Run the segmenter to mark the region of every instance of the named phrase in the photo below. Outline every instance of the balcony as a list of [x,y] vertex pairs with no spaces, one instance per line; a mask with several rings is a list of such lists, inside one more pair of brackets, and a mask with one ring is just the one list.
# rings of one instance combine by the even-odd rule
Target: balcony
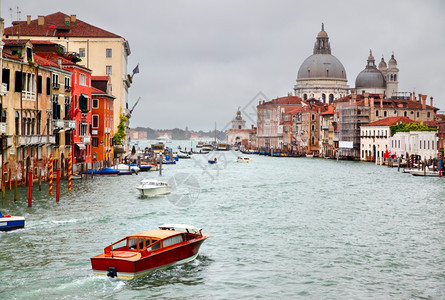
[[65,90],[66,92],[70,92],[71,90],[71,86],[65,86]]
[[58,90],[60,88],[60,84],[56,82],[52,82],[54,83],[52,85],[53,89]]
[[0,122],[0,134],[6,134],[7,130],[7,126],[6,122]]
[[86,144],[86,145],[91,143],[91,136],[85,136],[83,137],[82,138],[82,143]]
[[105,128],[105,133],[108,134],[112,131],[111,130],[110,128]]
[[20,136],[16,137],[16,142],[18,147],[22,146],[39,145],[44,145],[55,144],[55,136],[39,135],[30,135],[28,136]]
[[25,100],[35,100],[35,93],[33,92],[26,91],[22,91],[22,99]]
[[76,121],[74,120],[64,120],[64,125],[65,129],[75,129],[76,127]]
[[56,120],[52,120],[53,129],[55,130],[59,129],[63,129],[64,127],[64,120],[60,120],[58,119]]
[[76,156],[75,159],[76,157],[76,162],[84,162],[85,160],[86,159],[82,156]]
[[7,91],[8,85],[6,83],[2,83],[1,88],[1,93],[0,91],[1,96],[5,96],[7,95]]
[[322,130],[328,130],[329,128],[329,126],[327,125],[322,125]]

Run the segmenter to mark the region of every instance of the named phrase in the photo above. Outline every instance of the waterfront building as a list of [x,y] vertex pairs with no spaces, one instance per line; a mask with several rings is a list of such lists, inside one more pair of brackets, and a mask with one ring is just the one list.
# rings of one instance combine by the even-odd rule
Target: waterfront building
[[325,157],[334,157],[335,153],[334,133],[334,129],[336,128],[336,120],[335,116],[336,116],[333,105],[330,105],[327,111],[320,113],[320,138],[319,142],[320,156]]
[[437,130],[438,143],[437,147],[438,151],[442,158],[443,158],[444,150],[445,127],[445,114],[441,111],[436,114],[436,119],[435,119],[437,126],[438,132]]
[[349,94],[349,87],[347,84],[346,70],[340,61],[335,56],[331,54],[331,49],[328,35],[322,23],[322,30],[318,33],[313,50],[313,54],[306,59],[301,65],[298,71],[297,79],[294,88],[295,95],[305,100],[307,99],[314,98],[325,103],[333,103],[334,99],[340,98]]
[[[406,117],[388,117],[377,121],[362,125],[360,129],[360,154],[361,152],[360,160],[369,161],[374,161],[383,157],[385,152],[388,150],[393,154],[396,153],[399,148],[393,147],[390,142],[391,136],[390,126],[395,125],[402,123],[408,124],[414,121]],[[405,154],[405,152],[400,152],[399,150],[398,155]]]
[[284,142],[283,137],[283,123],[282,118],[285,113],[302,106],[301,97],[288,95],[289,96],[274,99],[270,101],[260,101],[257,107],[257,143],[258,149],[266,151],[281,150],[283,149]]
[[[47,85],[51,86],[51,124],[49,124],[56,142],[51,147],[50,152],[53,157],[53,165],[54,169],[60,168],[61,176],[64,177],[68,174],[68,164],[69,154],[72,150],[72,137],[71,139],[72,132],[76,127],[75,121],[70,119],[69,114],[69,110],[71,99],[71,72],[62,68],[62,66],[54,62],[48,60],[36,54],[34,56],[35,64],[41,67],[43,66],[51,70],[51,80],[47,80]],[[33,43],[35,51],[41,51],[41,46],[45,47],[46,43],[42,46],[38,40]]]
[[[5,37],[13,39],[21,38],[50,41],[62,45],[64,49],[63,52],[72,53],[77,53],[80,59],[79,66],[92,71],[90,75],[99,76],[110,76],[113,94],[116,98],[114,105],[113,128],[116,133],[120,120],[120,115],[129,115],[128,102],[128,90],[131,85],[132,78],[127,72],[127,67],[128,57],[131,53],[128,41],[124,38],[118,35],[89,24],[77,18],[76,15],[67,15],[61,12],[57,12],[46,16],[40,16],[36,19],[31,20],[31,16],[27,16],[27,21],[13,21],[11,27],[5,28],[4,33]],[[128,145],[124,145],[125,150],[129,150]]]
[[232,123],[232,127],[226,132],[227,144],[232,146],[236,146],[247,145],[249,142],[249,137],[251,129],[246,129],[246,121],[242,118],[240,110],[237,110],[235,118],[230,122]]
[[436,158],[438,153],[437,144],[437,140],[438,140],[436,131],[412,131],[408,132],[398,132],[393,135],[390,139],[390,145],[389,149],[392,153],[396,153],[406,155],[416,155],[420,156],[420,160]]
[[55,145],[55,139],[51,128],[52,124],[51,87],[50,83],[52,71],[44,66],[37,66],[34,56],[32,43],[28,40],[3,40],[4,46],[2,53],[1,125],[0,127],[2,140],[2,169],[4,182],[16,181],[21,182],[28,182],[28,171],[32,169],[34,178],[46,175],[46,164],[51,145]]
[[112,119],[113,121],[113,104],[115,97],[108,92],[110,91],[103,91],[95,87],[92,87],[92,137],[91,141],[93,162],[99,163],[99,168],[110,167],[112,164],[114,156],[113,147],[113,135],[114,133]]

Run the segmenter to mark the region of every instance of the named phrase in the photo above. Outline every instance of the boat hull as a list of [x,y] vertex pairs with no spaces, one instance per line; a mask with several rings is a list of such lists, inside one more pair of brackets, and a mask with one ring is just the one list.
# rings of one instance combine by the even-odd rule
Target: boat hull
[[0,218],[0,231],[8,231],[17,229],[24,228],[25,224],[25,218],[20,216],[13,216],[9,217],[6,217]]
[[169,187],[148,188],[145,188],[137,187],[137,188],[142,196],[150,196],[163,195],[170,194],[171,192],[171,188]]
[[428,171],[420,170],[409,170],[409,173],[413,175],[414,176],[420,176],[435,177],[439,177],[439,172],[437,171],[432,171],[426,170]]
[[115,268],[117,272],[117,277],[123,279],[129,280],[135,278],[140,277],[160,269],[165,269],[173,266],[187,263],[192,261],[197,257],[200,246],[206,238],[202,238],[196,241],[190,241],[185,244],[163,250],[160,252],[135,260],[122,258],[97,256],[91,258],[93,272],[98,275],[108,276],[107,275],[109,268]]

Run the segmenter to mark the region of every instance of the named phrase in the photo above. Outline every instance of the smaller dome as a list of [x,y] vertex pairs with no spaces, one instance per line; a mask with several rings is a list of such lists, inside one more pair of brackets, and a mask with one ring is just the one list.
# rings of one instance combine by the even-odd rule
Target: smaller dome
[[378,66],[379,69],[386,69],[387,67],[386,61],[385,63],[383,56]]
[[371,88],[386,88],[386,82],[382,73],[378,70],[374,68],[370,68],[364,70],[360,72],[356,79],[355,84],[356,89]]
[[323,30],[319,32],[317,36],[317,37],[322,38],[327,38],[328,36],[327,32]]
[[388,63],[389,63],[389,66],[397,66],[397,62],[395,58],[394,59],[394,54],[392,54],[391,58]]

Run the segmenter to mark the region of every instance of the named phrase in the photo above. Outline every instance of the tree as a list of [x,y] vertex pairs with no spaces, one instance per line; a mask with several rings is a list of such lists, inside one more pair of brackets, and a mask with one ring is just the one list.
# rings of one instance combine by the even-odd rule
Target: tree
[[125,130],[125,123],[126,123],[128,119],[122,114],[120,116],[120,122],[118,126],[118,131],[114,134],[113,138],[116,145],[123,145],[123,141],[124,142],[126,137]]

